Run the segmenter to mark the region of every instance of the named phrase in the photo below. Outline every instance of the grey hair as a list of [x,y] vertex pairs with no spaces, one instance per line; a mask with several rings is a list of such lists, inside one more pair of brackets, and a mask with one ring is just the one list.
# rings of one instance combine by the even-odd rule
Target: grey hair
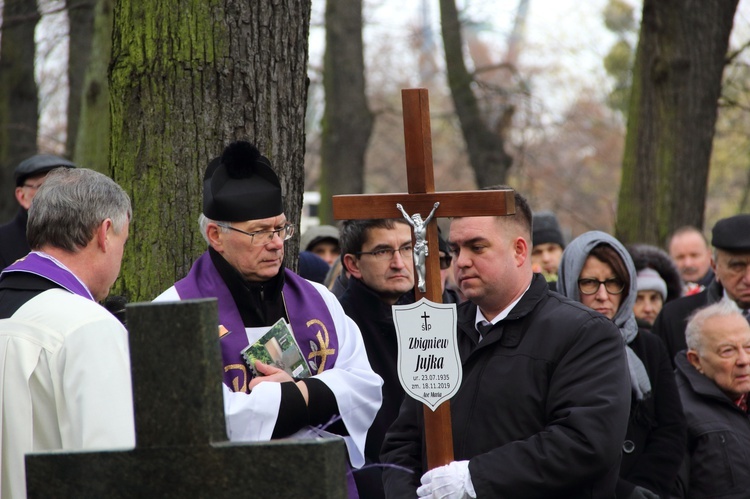
[[689,318],[685,332],[686,342],[689,349],[700,353],[702,346],[702,333],[707,320],[717,317],[727,317],[736,315],[744,319],[741,311],[734,301],[725,298],[716,303],[700,309]]
[[210,223],[213,223],[218,225],[220,231],[227,234],[230,230],[223,225],[229,225],[229,222],[217,221],[206,217],[202,212],[199,216],[198,221],[200,232],[206,243],[210,245],[207,234],[207,228]]
[[98,172],[83,168],[70,169],[58,168],[50,173],[34,198],[29,211],[27,230],[27,238],[32,249],[38,249],[48,245],[71,252],[76,252],[88,245],[94,236],[97,229],[104,220],[109,219],[113,222],[113,231],[117,234],[124,230],[132,215],[132,209],[130,199],[126,192],[110,178]]

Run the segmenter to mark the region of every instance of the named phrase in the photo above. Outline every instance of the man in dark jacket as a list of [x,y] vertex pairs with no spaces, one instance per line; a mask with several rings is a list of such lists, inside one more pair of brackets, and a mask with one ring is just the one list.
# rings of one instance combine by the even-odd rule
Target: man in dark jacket
[[687,296],[666,304],[654,322],[652,332],[662,338],[666,345],[671,359],[680,351],[686,349],[685,331],[689,316],[698,309],[717,302],[725,297],[735,302],[739,308],[745,310],[750,309],[750,214],[742,214],[719,220],[712,229],[712,243],[714,251],[711,264],[715,274],[715,280],[703,291],[695,295]]
[[[343,263],[350,274],[347,290],[340,299],[344,311],[360,328],[369,360],[373,370],[383,378],[383,403],[367,435],[365,455],[367,465],[379,463],[379,455],[385,432],[395,419],[404,397],[404,391],[398,378],[396,362],[398,353],[397,338],[392,316],[391,305],[398,303],[409,303],[413,301],[412,289],[414,285],[411,229],[404,219],[382,219],[378,220],[351,220],[344,223],[340,235]],[[381,469],[378,465],[355,471],[354,475],[360,498],[384,498]]]
[[524,198],[516,193],[516,214],[508,217],[470,217],[453,219],[448,240],[454,255],[456,281],[468,300],[458,307],[458,342],[464,377],[458,394],[450,401],[455,461],[427,472],[421,405],[408,397],[386,436],[381,457],[390,466],[383,469],[386,497],[414,497],[417,487],[419,495],[433,497],[439,488],[444,497],[542,497],[546,498],[613,497],[629,412],[631,390],[625,352],[617,326],[604,316],[550,291],[542,275],[533,275],[530,258],[531,212]]
[[750,446],[750,419],[748,415],[747,398],[750,391],[750,325],[731,301],[723,300],[701,310],[689,322],[686,331],[688,350],[679,353],[676,358],[677,383],[688,425],[687,453],[673,495],[679,497],[703,497],[746,498],[750,489],[750,470],[747,451]]
[[31,251],[26,236],[26,228],[28,217],[28,210],[38,189],[43,183],[50,170],[59,167],[74,168],[75,166],[72,162],[57,156],[45,154],[40,154],[28,158],[20,163],[14,170],[14,176],[16,185],[15,192],[15,197],[19,205],[19,209],[14,219],[0,227],[0,271]]

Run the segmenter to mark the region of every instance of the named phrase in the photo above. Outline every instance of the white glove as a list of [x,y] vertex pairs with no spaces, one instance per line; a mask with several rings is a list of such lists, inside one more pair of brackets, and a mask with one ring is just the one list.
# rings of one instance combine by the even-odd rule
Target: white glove
[[468,468],[469,460],[464,461],[455,461],[448,464],[431,470],[424,474],[421,479],[422,486],[417,489],[418,498],[427,497],[433,499],[456,499],[477,498]]

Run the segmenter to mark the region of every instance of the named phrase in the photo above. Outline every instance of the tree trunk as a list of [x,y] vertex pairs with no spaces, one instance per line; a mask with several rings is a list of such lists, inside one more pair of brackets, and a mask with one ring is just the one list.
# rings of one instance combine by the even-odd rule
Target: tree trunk
[[508,170],[512,164],[512,158],[505,152],[503,137],[492,130],[483,120],[476,97],[472,90],[473,79],[467,70],[463,57],[463,45],[459,18],[455,0],[440,0],[442,34],[445,50],[448,81],[455,108],[466,144],[470,162],[475,174],[477,186],[481,187],[505,183]]
[[71,150],[75,162],[104,173],[109,173],[110,118],[110,99],[107,72],[110,61],[112,49],[113,0],[96,0],[94,15],[93,35],[88,66],[85,73],[80,103],[80,119],[77,128],[71,128],[69,119],[69,134],[73,133],[77,135]]
[[672,231],[682,225],[703,226],[708,174],[722,76],[733,19],[738,0],[645,0],[634,71],[616,227],[616,236],[625,243],[640,242],[661,245]]
[[368,107],[365,92],[365,83],[362,32],[362,0],[327,0],[325,17],[326,41],[323,76],[325,99],[321,142],[321,176],[320,185],[321,201],[318,214],[322,224],[333,224],[331,196],[338,194],[364,193],[364,158],[373,125],[373,117]]
[[35,48],[34,32],[40,17],[35,0],[5,0],[3,5],[0,47],[0,222],[11,218],[18,208],[13,193],[15,187],[12,171],[19,162],[37,152],[38,112],[38,95],[34,72]]
[[66,0],[66,8],[68,12],[69,24],[69,39],[68,78],[69,90],[67,110],[67,129],[66,150],[68,155],[72,155],[75,150],[75,146],[80,119],[84,81],[89,63],[94,32],[94,20],[96,0]]
[[[299,222],[303,190],[304,120],[307,85],[306,71],[311,0],[195,2],[186,0],[116,0],[114,15],[113,52],[110,82],[112,113],[111,161],[113,178],[130,194],[135,209],[121,275],[114,291],[131,300],[149,300],[186,274],[193,260],[207,247],[196,226],[202,207],[202,179],[206,166],[231,140],[246,139],[252,142],[271,160],[280,178],[285,195],[287,216],[295,224]],[[287,247],[287,265],[296,264],[297,240]]]

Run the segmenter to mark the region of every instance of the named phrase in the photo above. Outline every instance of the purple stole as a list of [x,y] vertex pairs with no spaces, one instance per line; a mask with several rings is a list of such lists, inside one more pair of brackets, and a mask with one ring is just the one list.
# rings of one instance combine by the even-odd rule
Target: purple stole
[[[218,310],[219,322],[232,334],[225,334],[220,339],[224,369],[224,382],[232,391],[245,391],[251,379],[251,374],[240,353],[248,344],[245,328],[238,309],[233,297],[211,260],[209,253],[207,251],[197,259],[186,277],[174,284],[181,299],[190,299],[214,297],[218,299]],[[334,366],[338,355],[338,339],[333,319],[324,300],[317,290],[307,281],[285,268],[285,282],[282,294],[292,331],[311,372],[314,375]],[[351,470],[347,464],[347,484],[349,499],[359,498]]]
[[57,284],[70,292],[95,302],[95,300],[88,289],[83,282],[59,262],[50,256],[40,252],[32,252],[4,269],[2,273],[21,272],[34,274],[45,278]]
[[[209,253],[205,252],[193,265],[187,276],[174,285],[181,299],[190,299],[214,297],[218,299],[218,313],[220,324],[230,332],[220,338],[224,370],[224,383],[234,391],[244,391],[252,378],[252,374],[241,355],[241,350],[248,346],[248,341],[239,311],[232,295],[211,260]],[[338,352],[338,339],[332,317],[324,300],[317,290],[309,282],[285,268],[285,283],[282,293],[292,331],[312,374],[317,374],[335,365]]]

